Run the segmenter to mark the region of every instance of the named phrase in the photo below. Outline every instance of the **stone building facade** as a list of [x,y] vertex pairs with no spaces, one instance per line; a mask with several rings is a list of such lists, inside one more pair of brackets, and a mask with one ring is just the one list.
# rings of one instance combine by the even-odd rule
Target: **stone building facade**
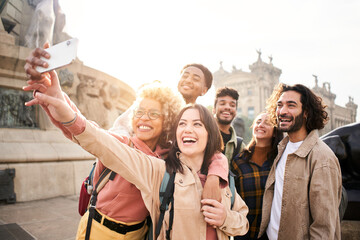
[[[0,102],[0,171],[6,169],[15,169],[14,188],[17,201],[26,201],[78,194],[82,182],[89,173],[95,158],[80,147],[63,136],[60,130],[53,126],[44,111],[39,107],[25,107],[24,103],[32,98],[32,93],[25,93],[21,88],[26,85],[27,78],[24,70],[25,60],[34,46],[41,46],[48,40],[54,44],[69,37],[56,22],[59,18],[63,24],[64,17],[60,11],[56,12],[58,0],[41,0],[35,1],[9,0],[0,2],[6,5],[0,5]],[[117,116],[128,108],[135,99],[135,91],[126,83],[107,74],[86,66],[78,58],[71,64],[56,71],[63,89],[88,119],[93,120],[106,129],[111,127]],[[46,5],[54,10],[49,16],[38,15],[48,20],[44,21],[48,25],[41,27],[35,31],[31,30],[31,22],[44,22],[34,17],[36,11],[40,9],[39,4]],[[51,34],[44,37],[47,33],[50,24]],[[26,41],[26,36],[32,36],[30,41]]]
[[258,50],[258,58],[256,62],[249,66],[251,72],[246,72],[233,66],[232,72],[228,72],[223,68],[221,62],[219,70],[213,73],[214,79],[214,85],[216,89],[222,87],[226,86],[235,88],[239,93],[240,97],[238,103],[238,116],[245,116],[251,119],[255,117],[259,113],[265,110],[266,102],[272,92],[274,87],[278,84],[281,73],[281,69],[275,67],[272,63],[272,58],[270,58],[270,62],[268,63],[263,62],[261,58],[261,52]]
[[324,82],[321,87],[319,84],[318,79],[316,75],[312,75],[315,77],[315,85],[312,89],[316,94],[322,98],[324,102],[327,106],[327,111],[329,115],[329,122],[325,126],[320,132],[321,136],[322,135],[336,128],[352,123],[356,122],[357,109],[358,105],[354,103],[353,97],[349,97],[349,101],[345,105],[345,107],[340,106],[335,104],[336,94],[331,91],[331,84],[328,82]]
[[[222,87],[226,86],[235,88],[239,92],[240,96],[238,103],[238,116],[244,116],[250,119],[254,118],[256,115],[265,110],[266,102],[272,92],[274,87],[278,84],[281,73],[281,69],[275,67],[272,63],[272,57],[269,57],[269,62],[267,63],[262,60],[260,51],[258,51],[258,57],[257,61],[249,66],[250,72],[246,72],[233,66],[231,73],[225,70],[220,61],[220,68],[213,73],[214,79],[214,85],[216,89]],[[336,94],[332,93],[330,83],[324,82],[322,86],[319,86],[317,76],[314,75],[315,79],[315,85],[312,89],[315,93],[323,99],[324,103],[328,106],[327,110],[329,114],[329,120],[324,129],[320,131],[320,134],[324,134],[338,127],[348,124],[356,122],[357,106],[354,102],[353,98],[349,96],[349,102],[343,107],[335,104]]]

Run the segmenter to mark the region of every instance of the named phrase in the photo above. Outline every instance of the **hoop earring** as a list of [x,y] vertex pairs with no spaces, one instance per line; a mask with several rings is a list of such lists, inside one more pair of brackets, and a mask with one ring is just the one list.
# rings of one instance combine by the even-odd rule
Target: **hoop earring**
[[177,159],[179,159],[179,157],[181,152],[179,151],[177,151],[176,154]]

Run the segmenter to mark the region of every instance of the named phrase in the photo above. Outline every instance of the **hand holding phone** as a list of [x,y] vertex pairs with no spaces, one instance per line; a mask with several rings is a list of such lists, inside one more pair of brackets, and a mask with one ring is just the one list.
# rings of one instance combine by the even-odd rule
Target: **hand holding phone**
[[47,68],[46,68],[39,66],[36,67],[36,70],[41,73],[46,72],[62,67],[71,63],[74,61],[77,55],[78,40],[79,39],[73,38],[60,43],[53,46],[49,48],[45,49],[50,55],[50,59],[47,59],[43,57],[40,59],[45,61],[49,64]]

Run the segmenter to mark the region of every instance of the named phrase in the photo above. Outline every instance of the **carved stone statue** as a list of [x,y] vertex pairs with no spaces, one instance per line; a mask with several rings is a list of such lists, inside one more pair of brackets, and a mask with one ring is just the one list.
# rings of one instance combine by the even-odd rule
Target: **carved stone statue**
[[271,54],[269,57],[268,55],[270,62],[268,63],[272,63],[273,58]]
[[25,46],[31,48],[42,47],[45,42],[48,42],[52,45],[63,41],[72,37],[63,32],[66,22],[65,15],[62,11],[58,0],[28,0],[28,4],[36,9],[32,17],[31,22],[26,35],[25,36]]
[[262,55],[261,49],[257,50],[256,50],[258,54],[258,60],[262,59],[261,58],[261,53]]
[[318,76],[313,74],[312,76],[315,78],[315,87],[318,87]]
[[106,82],[86,75],[78,74],[79,80],[80,78],[80,83],[77,87],[77,104],[80,111],[89,119],[94,121],[100,125],[101,127],[106,128],[110,127],[109,122],[106,116],[107,114],[107,110],[110,106],[107,100],[107,94],[104,88],[107,84]]

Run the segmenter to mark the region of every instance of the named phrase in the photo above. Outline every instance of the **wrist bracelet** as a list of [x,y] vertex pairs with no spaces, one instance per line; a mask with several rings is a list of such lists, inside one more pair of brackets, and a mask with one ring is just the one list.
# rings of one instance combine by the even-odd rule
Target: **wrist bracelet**
[[77,118],[77,114],[75,111],[75,115],[73,119],[67,122],[59,122],[63,125],[68,125],[74,122],[75,122],[75,121]]

